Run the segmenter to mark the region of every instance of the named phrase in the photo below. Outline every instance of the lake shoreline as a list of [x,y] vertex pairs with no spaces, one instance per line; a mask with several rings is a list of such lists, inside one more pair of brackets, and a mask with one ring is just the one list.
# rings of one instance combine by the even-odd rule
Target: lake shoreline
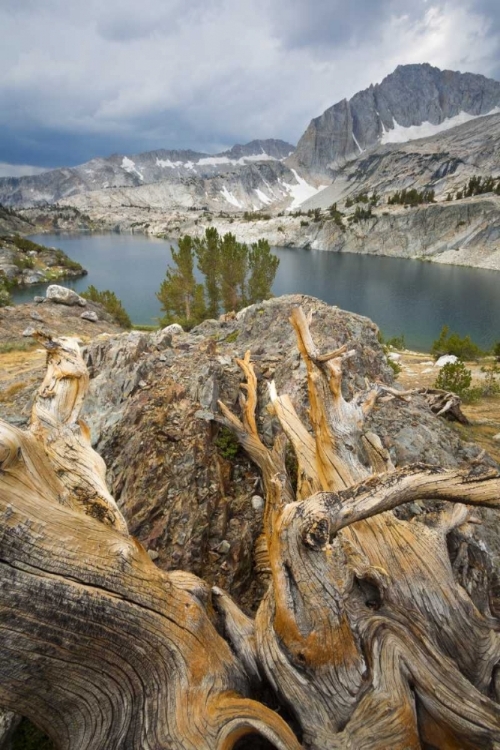
[[[318,220],[302,212],[271,214],[264,211],[244,214],[232,211],[211,212],[197,209],[171,208],[166,212],[162,207],[117,205],[107,194],[110,204],[103,206],[88,205],[80,195],[78,210],[69,203],[58,205],[59,210],[72,210],[75,215],[57,228],[66,231],[81,231],[141,234],[145,236],[178,238],[186,234],[198,237],[209,226],[214,226],[221,234],[232,232],[240,242],[250,243],[262,238],[267,239],[271,245],[302,249],[310,248],[323,251],[410,258],[442,264],[500,271],[500,195],[483,195],[451,202],[435,202],[412,207],[381,205],[373,208],[370,218],[353,221],[351,209],[335,219],[325,210]],[[41,226],[43,232],[52,232],[50,221]],[[23,209],[25,216],[36,216],[35,209]]]
[[[499,276],[483,269],[424,263],[408,263],[408,259],[351,253],[337,253],[286,247],[275,247],[274,251],[281,260],[273,289],[274,296],[290,293],[303,293],[322,299],[329,304],[369,317],[380,327],[386,340],[404,334],[407,346],[417,351],[427,352],[445,323],[462,336],[469,334],[484,350],[492,345],[500,328],[500,296],[498,292]],[[111,289],[122,301],[135,325],[153,325],[162,313],[155,295],[171,261],[170,246],[176,246],[175,238],[159,238],[137,233],[72,233],[38,236],[42,243],[59,247],[89,270],[87,278],[66,284],[80,292],[91,284],[100,289]],[[34,293],[44,293],[42,289],[24,295],[14,294],[15,302],[29,301]]]

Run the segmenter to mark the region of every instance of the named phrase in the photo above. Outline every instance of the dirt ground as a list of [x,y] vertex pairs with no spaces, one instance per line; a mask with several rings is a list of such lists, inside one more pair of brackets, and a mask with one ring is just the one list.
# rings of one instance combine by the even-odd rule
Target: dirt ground
[[[483,447],[496,461],[500,462],[500,438],[495,441],[494,436],[500,435],[500,395],[492,397],[482,398],[473,404],[462,404],[462,410],[471,423],[469,426],[451,423],[463,439],[473,441]],[[403,368],[396,381],[405,388],[416,388],[433,386],[440,370],[429,355],[408,351],[400,351],[398,364]],[[478,362],[472,362],[466,363],[467,369],[471,370],[473,378],[472,387],[479,385],[485,377],[480,368],[486,364],[493,364],[493,358]]]

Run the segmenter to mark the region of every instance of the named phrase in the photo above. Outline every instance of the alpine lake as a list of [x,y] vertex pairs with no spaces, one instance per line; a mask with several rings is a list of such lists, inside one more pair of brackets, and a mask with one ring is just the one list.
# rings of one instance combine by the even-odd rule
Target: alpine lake
[[[273,289],[274,295],[301,293],[317,297],[332,305],[369,317],[379,326],[385,338],[403,335],[408,348],[427,352],[444,324],[462,336],[468,334],[482,348],[486,349],[500,339],[500,271],[454,266],[416,260],[356,254],[345,254],[316,250],[276,247],[274,251],[280,262]],[[88,275],[78,279],[59,282],[82,293],[91,283],[100,290],[110,289],[120,298],[135,325],[154,325],[162,312],[155,293],[159,288],[171,259],[170,246],[176,247],[176,241],[131,234],[107,234],[49,235],[32,235],[32,240],[47,246],[60,248],[88,270]],[[13,295],[15,303],[31,301],[34,295],[44,295],[47,283],[16,291]]]

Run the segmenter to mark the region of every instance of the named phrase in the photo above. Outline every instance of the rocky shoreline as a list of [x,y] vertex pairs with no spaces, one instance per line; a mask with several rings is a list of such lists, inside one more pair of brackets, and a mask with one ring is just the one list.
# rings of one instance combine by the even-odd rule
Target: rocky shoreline
[[[221,233],[232,232],[239,241],[250,243],[264,237],[274,246],[408,258],[448,264],[500,270],[500,196],[484,195],[459,201],[430,203],[409,208],[383,205],[372,209],[372,217],[356,221],[348,221],[354,210],[344,212],[341,224],[324,209],[318,220],[304,212],[252,215],[222,213],[218,215],[204,211],[176,209],[167,212],[151,208],[127,207],[99,209],[88,209],[92,224],[100,231],[124,233],[128,232],[175,239],[186,234],[200,237],[208,226],[213,226]],[[65,231],[82,231],[79,225],[68,223]],[[48,226],[44,231],[54,231]]]
[[21,237],[20,235],[0,237],[0,285],[8,290],[13,288],[26,287],[41,283],[81,277],[87,274],[87,270],[67,256],[62,250],[55,248],[49,248]]
[[176,239],[186,234],[202,236],[208,226],[213,226],[222,234],[232,232],[240,242],[252,243],[263,237],[273,246],[408,258],[446,264],[500,270],[500,196],[488,194],[450,202],[442,201],[410,207],[382,205],[373,208],[370,218],[353,220],[355,206],[346,210],[340,203],[343,213],[333,218],[326,207],[321,207],[319,216],[309,215],[314,211],[278,212],[213,212],[181,208],[165,210],[142,206],[86,207],[82,211],[68,207],[55,206],[33,209],[22,209],[17,212],[18,220],[25,223],[17,229],[21,234],[38,233],[134,233]]

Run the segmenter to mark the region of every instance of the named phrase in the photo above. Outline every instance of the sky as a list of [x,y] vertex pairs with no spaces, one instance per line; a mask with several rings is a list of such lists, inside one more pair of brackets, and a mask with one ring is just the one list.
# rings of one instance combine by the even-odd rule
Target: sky
[[295,145],[311,119],[339,100],[381,80],[399,64],[427,62],[442,68],[479,73],[500,80],[500,2],[496,0],[268,0],[16,0],[0,0],[0,176],[25,174],[60,166],[73,166],[95,157],[118,153],[132,154],[159,148],[187,148],[212,153],[258,138],[281,138]]

